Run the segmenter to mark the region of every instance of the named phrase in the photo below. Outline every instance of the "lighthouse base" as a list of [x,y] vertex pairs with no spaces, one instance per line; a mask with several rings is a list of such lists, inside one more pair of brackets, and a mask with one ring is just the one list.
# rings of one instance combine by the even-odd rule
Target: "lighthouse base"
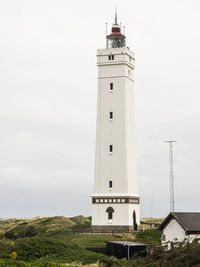
[[92,231],[97,232],[105,232],[109,233],[116,232],[132,232],[134,231],[134,227],[133,226],[123,225],[115,225],[117,226],[111,225],[93,225],[91,228]]

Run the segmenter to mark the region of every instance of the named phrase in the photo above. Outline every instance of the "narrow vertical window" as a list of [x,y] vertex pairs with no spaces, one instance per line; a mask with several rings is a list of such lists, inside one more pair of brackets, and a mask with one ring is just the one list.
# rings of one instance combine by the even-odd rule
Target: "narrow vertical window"
[[114,90],[113,89],[113,83],[110,83],[110,91]]
[[129,77],[131,73],[129,69],[128,72]]
[[112,60],[114,60],[114,55],[112,55]]
[[108,59],[111,60],[111,55],[110,56],[109,54]]
[[110,120],[114,119],[113,118],[113,112],[108,113],[110,114]]
[[113,218],[114,209],[112,207],[108,207],[106,211],[108,214],[108,220],[112,220]]
[[109,145],[109,152],[112,153],[113,151],[113,145]]
[[112,186],[112,181],[109,181],[109,189],[113,189],[112,188],[113,184]]

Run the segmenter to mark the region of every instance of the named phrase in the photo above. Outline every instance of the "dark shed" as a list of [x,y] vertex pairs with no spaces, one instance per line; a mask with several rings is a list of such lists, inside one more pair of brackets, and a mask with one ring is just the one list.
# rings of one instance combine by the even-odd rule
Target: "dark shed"
[[108,255],[112,255],[118,258],[119,259],[125,258],[129,259],[133,257],[134,256],[138,256],[145,257],[147,254],[146,244],[132,242],[126,241],[106,241],[107,245],[106,248],[106,252]]

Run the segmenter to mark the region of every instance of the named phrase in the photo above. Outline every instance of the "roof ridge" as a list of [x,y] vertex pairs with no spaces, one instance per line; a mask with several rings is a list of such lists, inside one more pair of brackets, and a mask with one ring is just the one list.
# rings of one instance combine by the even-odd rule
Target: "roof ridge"
[[175,213],[200,213],[200,211],[175,211],[171,212],[172,214]]
[[161,230],[167,226],[167,224],[172,220],[170,219],[175,219],[180,226],[187,232],[196,231],[196,232],[200,232],[200,212],[171,212],[165,219],[161,224],[159,227],[159,230]]

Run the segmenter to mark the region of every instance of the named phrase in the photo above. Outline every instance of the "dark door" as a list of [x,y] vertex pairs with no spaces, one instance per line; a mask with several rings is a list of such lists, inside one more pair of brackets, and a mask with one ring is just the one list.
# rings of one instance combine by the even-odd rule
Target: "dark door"
[[134,231],[137,231],[138,228],[136,220],[136,214],[134,210],[133,215],[133,227]]

